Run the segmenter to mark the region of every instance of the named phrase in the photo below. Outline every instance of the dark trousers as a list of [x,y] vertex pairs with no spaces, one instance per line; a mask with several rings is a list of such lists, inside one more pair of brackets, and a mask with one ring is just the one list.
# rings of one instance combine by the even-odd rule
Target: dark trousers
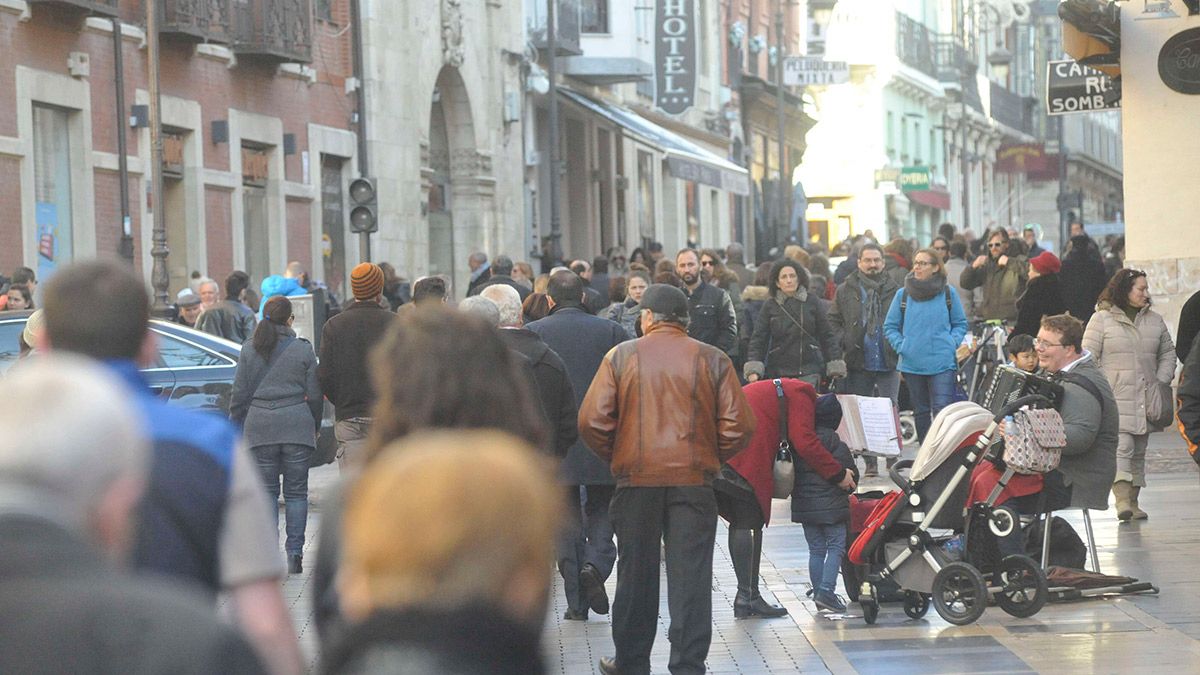
[[933,419],[944,408],[955,402],[957,381],[955,369],[932,375],[921,375],[905,373],[904,380],[909,391],[914,414],[914,419],[919,440],[923,442]]
[[[1073,486],[1067,486],[1061,472],[1057,470],[1053,470],[1043,475],[1043,488],[1041,492],[1010,499],[1004,504],[1021,514],[1035,515],[1069,508],[1073,497]],[[1023,533],[1020,528],[1015,528],[1014,532],[1007,536],[998,540],[1000,551],[1004,555],[1025,553]]]
[[616,649],[616,661],[621,673],[640,675],[650,673],[650,656],[656,633],[659,604],[660,541],[665,547],[670,623],[668,635],[671,646],[669,669],[672,674],[703,673],[712,635],[712,567],[717,515],[717,507],[713,489],[707,486],[682,487],[634,487],[617,489],[610,508],[619,552],[617,585],[613,608],[613,638]]
[[590,563],[596,567],[605,581],[610,576],[617,557],[617,549],[613,541],[613,527],[609,512],[609,506],[616,486],[608,485],[574,485],[566,487],[567,521],[559,544],[558,568],[563,581],[569,609],[577,611],[586,611],[588,606],[579,578],[580,570],[585,563]]
[[309,461],[314,447],[292,444],[255,446],[252,451],[257,462],[270,503],[270,507],[278,527],[278,500],[280,493],[280,480],[282,476],[282,491],[285,503],[285,528],[286,534],[285,551],[289,554],[302,554],[304,545],[308,504],[308,483]]

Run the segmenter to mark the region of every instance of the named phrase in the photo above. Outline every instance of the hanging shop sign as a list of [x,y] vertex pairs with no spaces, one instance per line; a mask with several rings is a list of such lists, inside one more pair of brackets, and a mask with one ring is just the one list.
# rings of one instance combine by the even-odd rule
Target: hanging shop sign
[[1179,93],[1191,95],[1200,95],[1200,28],[1191,28],[1174,35],[1163,45],[1158,57],[1158,70],[1160,78],[1167,87]]
[[849,81],[850,71],[848,63],[843,61],[826,61],[821,57],[799,56],[793,56],[784,58],[783,81],[784,86],[802,86],[842,84]]
[[1021,144],[1009,144],[1003,145],[998,149],[994,169],[996,173],[1015,174],[1045,171],[1049,163],[1045,145],[1038,143],[1023,143]]
[[1116,109],[1120,108],[1119,89],[1109,77],[1100,71],[1072,60],[1048,61],[1047,76],[1047,114],[1058,115]]
[[693,105],[696,80],[696,45],[695,0],[661,0],[657,3],[656,16],[656,47],[655,62],[656,84],[656,105],[669,114],[680,114]]
[[922,191],[929,190],[931,181],[930,167],[920,166],[902,168],[898,180],[898,186],[903,192]]

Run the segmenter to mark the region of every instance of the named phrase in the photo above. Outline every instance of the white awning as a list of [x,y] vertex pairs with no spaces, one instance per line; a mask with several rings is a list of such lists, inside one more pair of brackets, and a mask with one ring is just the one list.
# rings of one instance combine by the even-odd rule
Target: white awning
[[623,107],[597,101],[579,93],[561,87],[557,90],[566,99],[620,126],[643,141],[655,147],[664,153],[669,173],[677,178],[704,184],[738,195],[750,195],[749,173],[746,169]]

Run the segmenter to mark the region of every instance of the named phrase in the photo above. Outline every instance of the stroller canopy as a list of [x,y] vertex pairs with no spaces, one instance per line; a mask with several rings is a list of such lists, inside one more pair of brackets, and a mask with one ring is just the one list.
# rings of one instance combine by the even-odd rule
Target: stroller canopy
[[925,479],[947,459],[968,437],[977,432],[983,432],[993,420],[992,414],[985,408],[974,402],[965,401],[955,403],[945,408],[938,414],[918,451],[910,472],[909,481],[919,481]]

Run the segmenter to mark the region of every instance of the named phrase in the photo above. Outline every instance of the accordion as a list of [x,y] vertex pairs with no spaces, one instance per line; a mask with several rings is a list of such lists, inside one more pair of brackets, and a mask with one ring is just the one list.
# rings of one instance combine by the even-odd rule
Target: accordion
[[1041,395],[1050,400],[1050,404],[1040,403],[1030,407],[1037,408],[1051,407],[1057,410],[1060,406],[1063,390],[1062,385],[1050,377],[1025,371],[1005,364],[997,367],[986,389],[981,404],[994,415],[998,415],[1003,408],[1019,398],[1031,395]]

